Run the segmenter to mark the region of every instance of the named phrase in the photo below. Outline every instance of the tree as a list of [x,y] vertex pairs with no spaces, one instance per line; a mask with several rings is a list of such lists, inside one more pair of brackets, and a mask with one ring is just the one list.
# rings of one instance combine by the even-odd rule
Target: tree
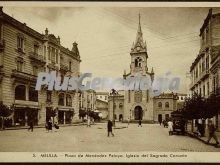
[[218,97],[214,94],[212,94],[209,96],[210,97],[206,99],[206,105],[203,112],[203,115],[202,115],[204,119],[211,118],[215,116],[219,113],[220,109],[220,97]]
[[5,118],[10,116],[11,115],[13,111],[13,107],[9,107],[3,104],[3,102],[0,102],[0,117],[2,118],[2,122],[1,129],[4,129],[4,122]]

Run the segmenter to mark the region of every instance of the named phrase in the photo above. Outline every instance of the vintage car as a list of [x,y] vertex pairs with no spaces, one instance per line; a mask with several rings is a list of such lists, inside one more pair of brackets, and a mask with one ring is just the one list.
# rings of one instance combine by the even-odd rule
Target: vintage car
[[181,113],[177,111],[173,111],[175,112],[171,113],[171,118],[173,122],[173,134],[180,134],[185,135],[186,123],[186,121]]

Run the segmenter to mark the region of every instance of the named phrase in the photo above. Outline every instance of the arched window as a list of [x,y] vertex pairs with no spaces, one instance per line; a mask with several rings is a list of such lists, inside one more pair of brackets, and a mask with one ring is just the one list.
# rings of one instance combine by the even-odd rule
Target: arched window
[[114,108],[116,108],[116,103],[114,103]]
[[119,108],[123,109],[121,108],[123,108],[123,104],[121,102],[119,105]]
[[66,97],[66,106],[72,106],[72,100],[71,96],[67,94]]
[[162,108],[162,103],[160,101],[158,104],[159,109],[160,108]]
[[58,105],[64,106],[64,94],[62,92],[60,95],[59,93],[59,98]]
[[15,92],[15,100],[26,100],[26,87],[23,85],[18,85],[17,87],[16,85]]
[[167,108],[169,108],[169,103],[167,101],[165,104],[166,109]]
[[135,60],[135,67],[141,67],[142,63],[142,59],[139,57],[138,56]]
[[38,100],[38,93],[37,89],[36,91],[34,87],[30,87],[29,90],[29,101],[33,101],[37,102]]

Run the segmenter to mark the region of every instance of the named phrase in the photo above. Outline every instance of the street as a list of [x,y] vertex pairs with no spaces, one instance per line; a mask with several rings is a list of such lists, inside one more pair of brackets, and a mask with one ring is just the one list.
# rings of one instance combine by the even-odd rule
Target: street
[[[100,123],[87,128],[86,125],[78,126],[74,126],[62,127],[61,126],[59,130],[47,133],[45,129],[41,128],[34,129],[34,132],[29,132],[25,129],[19,130],[8,130],[0,132],[0,152],[19,152],[17,151],[25,152],[56,152],[54,151],[63,152],[113,152],[117,151],[121,152],[150,151],[154,151],[171,152],[175,151],[184,152],[194,151],[201,152],[214,151],[219,153],[220,149],[212,146],[207,145],[195,139],[191,138],[187,136],[182,136],[178,135],[168,136],[168,130],[157,124],[143,124],[143,127],[137,127],[137,124],[130,124],[128,128],[116,129],[112,129],[116,137],[107,137],[106,123]],[[127,126],[127,124],[116,123],[117,127]]]

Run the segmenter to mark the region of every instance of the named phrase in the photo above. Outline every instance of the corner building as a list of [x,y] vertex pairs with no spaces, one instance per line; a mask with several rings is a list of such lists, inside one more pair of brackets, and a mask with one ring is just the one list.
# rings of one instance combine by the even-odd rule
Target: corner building
[[58,76],[64,77],[65,76],[78,76],[80,69],[80,55],[77,47],[77,43],[73,42],[72,50],[66,48],[61,45],[60,36],[56,37],[46,29],[44,34],[41,34],[33,29],[4,13],[1,6],[0,11],[0,100],[5,105],[14,107],[14,111],[12,116],[9,120],[9,125],[12,126],[18,125],[23,126],[27,125],[30,120],[34,119],[34,125],[44,124],[51,116],[54,110],[56,115],[55,117],[60,124],[70,123],[78,119],[79,101],[79,93],[76,91],[67,91],[63,92],[53,91],[47,91],[47,88],[43,88],[39,91],[35,90],[37,75],[40,72],[47,72],[56,71]]

